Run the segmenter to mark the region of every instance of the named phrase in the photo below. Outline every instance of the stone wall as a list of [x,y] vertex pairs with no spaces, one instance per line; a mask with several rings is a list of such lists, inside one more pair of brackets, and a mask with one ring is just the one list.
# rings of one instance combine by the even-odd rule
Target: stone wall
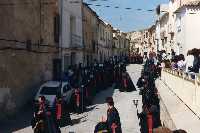
[[[0,109],[2,112],[0,115],[0,120],[8,118],[8,116],[15,114],[24,105],[28,102],[32,100],[40,84],[47,80],[52,79],[53,59],[57,57],[57,49],[55,48],[56,44],[54,41],[54,18],[58,11],[56,0],[49,0],[48,2],[43,0],[1,0],[0,15],[1,20],[0,23],[0,89]],[[31,41],[33,45],[31,50],[26,49],[27,40]]]
[[[191,98],[193,97],[189,94],[191,94],[193,90],[192,86],[190,84],[190,87],[186,85],[190,81],[186,81],[182,80],[186,83],[182,86],[181,81],[178,81],[178,78],[182,79],[177,76],[171,77],[173,76],[172,72],[169,76],[169,73],[163,71],[161,75],[161,80],[156,80],[156,86],[158,90],[158,94],[160,95],[161,102],[160,100],[161,116],[161,120],[163,125],[173,130],[178,129],[183,129],[187,131],[189,133],[195,133],[199,131],[199,126],[200,122],[198,114],[198,112],[194,112],[197,110],[192,110],[195,108],[191,108],[190,105],[187,105],[187,102],[184,101],[186,100],[189,102],[191,100],[186,97],[185,96],[186,99],[180,99],[185,97],[180,97],[179,93],[173,88],[179,89],[182,93],[183,94],[187,95]],[[196,105],[196,109],[198,109],[198,105]],[[189,90],[188,92],[184,91],[188,89]],[[195,104],[192,105],[193,107]],[[183,87],[179,88],[181,86]]]
[[49,79],[51,79],[52,71],[52,56],[49,54],[42,55],[25,51],[20,51],[9,50],[1,52],[0,53],[0,90],[0,108],[5,114],[9,113],[8,115],[15,113],[18,109],[31,100],[32,100],[37,90],[39,85],[43,82]]
[[161,124],[165,127],[167,127],[172,130],[176,130],[176,127],[171,117],[169,112],[168,111],[166,106],[161,96],[160,98],[160,114]]

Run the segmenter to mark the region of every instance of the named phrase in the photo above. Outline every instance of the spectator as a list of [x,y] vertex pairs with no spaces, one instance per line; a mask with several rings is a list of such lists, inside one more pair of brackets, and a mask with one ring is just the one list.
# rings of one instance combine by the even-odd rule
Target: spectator
[[188,51],[186,59],[185,63],[186,61],[186,72],[189,72],[193,67],[194,57],[191,53],[191,51]]
[[177,70],[178,68],[177,59],[175,57],[173,60],[172,58],[171,66],[172,70]]
[[171,54],[172,60],[176,58],[175,57],[176,54],[174,50],[175,49],[171,49]]
[[196,73],[199,73],[200,63],[200,59],[199,55],[194,55],[194,59],[192,71]]
[[185,59],[183,54],[180,54],[179,56],[179,60],[177,64],[178,66],[178,70],[183,70],[184,72],[185,68]]
[[164,49],[162,52],[162,60],[166,60],[167,58],[166,51]]

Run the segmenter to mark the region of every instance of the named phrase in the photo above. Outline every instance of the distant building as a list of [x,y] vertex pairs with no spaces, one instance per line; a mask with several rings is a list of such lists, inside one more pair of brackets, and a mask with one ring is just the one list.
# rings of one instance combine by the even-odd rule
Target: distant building
[[106,58],[105,49],[106,51],[106,37],[105,33],[106,29],[106,25],[103,20],[99,19],[98,22],[99,20],[98,31],[98,61],[102,63]]
[[120,31],[116,29],[113,29],[113,56],[119,56],[120,54],[120,45],[119,38],[120,40],[119,36],[120,37],[119,33]]
[[106,39],[106,47],[105,51],[106,59],[107,59],[113,55],[112,47],[113,41],[113,27],[109,24],[107,22],[106,27],[105,35]]
[[200,27],[200,1],[196,2],[189,2],[182,5],[184,6],[182,6],[176,10],[175,25],[175,41],[178,48],[177,53],[184,54],[186,57],[188,50],[195,48],[200,48],[200,39],[199,35]]
[[198,43],[200,41],[197,33],[200,29],[199,23],[200,21],[200,15],[199,11],[200,7],[200,0],[170,0],[169,4],[166,5],[166,4],[158,6],[157,10],[158,18],[156,22],[156,43],[158,51],[166,50],[167,55],[171,55],[171,50],[173,49],[177,55],[182,54],[186,55],[187,51],[194,48],[199,48]]
[[98,58],[98,41],[99,23],[99,17],[97,15],[87,4],[83,4],[83,34],[84,52],[84,59],[85,65],[89,65],[89,64],[93,63],[94,60]]
[[142,46],[141,47],[142,32],[140,31],[135,31],[127,33],[127,37],[129,38],[130,42],[130,54],[132,55],[138,53],[136,54],[141,54]]
[[67,0],[63,0],[63,3],[59,4],[64,7],[62,7],[60,12],[62,19],[62,31],[61,35],[62,39],[60,42],[60,46],[63,47],[63,54],[64,72],[68,67],[69,65],[73,65],[81,63],[83,63],[83,36],[82,15],[82,0],[76,0],[79,2],[75,2]]
[[156,37],[156,27],[157,26],[153,25],[148,29],[149,35],[148,44],[149,42],[148,49],[148,53],[153,53],[151,52],[156,53],[157,53]]

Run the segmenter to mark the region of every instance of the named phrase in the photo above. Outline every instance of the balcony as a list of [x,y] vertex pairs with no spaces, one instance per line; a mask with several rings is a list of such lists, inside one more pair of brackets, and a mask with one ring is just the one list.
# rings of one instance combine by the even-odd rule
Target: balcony
[[71,43],[70,47],[73,48],[82,48],[82,43],[81,45],[82,40],[81,42],[81,37],[77,35],[73,34],[71,36]]

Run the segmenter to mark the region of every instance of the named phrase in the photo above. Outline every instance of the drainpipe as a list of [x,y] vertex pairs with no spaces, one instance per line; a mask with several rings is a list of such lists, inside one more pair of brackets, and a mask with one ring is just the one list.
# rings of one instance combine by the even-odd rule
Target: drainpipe
[[63,29],[62,31],[63,21],[63,5],[64,7],[63,3],[64,4],[63,0],[60,0],[60,39],[59,43],[60,51],[61,67],[60,70],[61,68],[60,72],[61,70],[61,76],[60,74],[61,78],[60,76],[61,80],[60,78],[60,85],[62,89],[62,81],[63,83],[62,79],[63,67],[63,31],[62,33]]
[[82,49],[82,60],[83,62],[81,63],[85,64],[85,59],[84,61],[85,57],[84,59],[85,55],[85,50],[84,39],[83,34],[84,36],[84,27],[83,29],[84,24],[83,23],[84,23],[83,18],[83,0],[81,0],[81,15],[82,21],[81,19],[82,23],[82,36],[81,35],[82,46],[81,51]]

